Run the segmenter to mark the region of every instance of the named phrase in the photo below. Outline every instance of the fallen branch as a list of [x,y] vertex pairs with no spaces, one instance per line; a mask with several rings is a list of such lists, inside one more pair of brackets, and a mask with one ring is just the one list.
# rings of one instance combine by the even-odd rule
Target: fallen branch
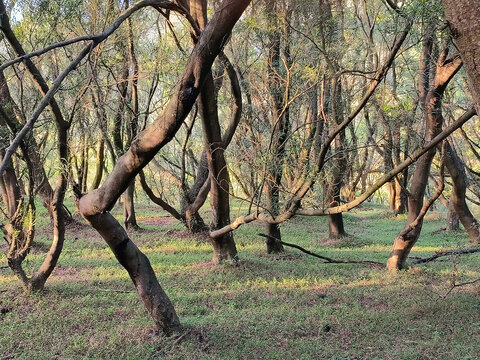
[[444,251],[436,252],[435,254],[429,257],[424,258],[414,259],[413,258],[412,263],[417,264],[430,262],[442,257],[453,255],[471,254],[480,252],[480,248],[467,248],[465,249],[456,250]]
[[187,335],[190,334],[191,330],[189,330],[187,331],[176,339],[174,342],[175,346],[176,345],[180,344]]
[[256,235],[270,239],[276,241],[282,244],[282,245],[295,248],[307,254],[320,259],[325,260],[325,263],[348,264],[365,264],[374,266],[379,267],[385,267],[385,264],[378,262],[367,260],[340,260],[331,258],[314,253],[298,245],[284,242],[272,236],[263,233],[259,233]]

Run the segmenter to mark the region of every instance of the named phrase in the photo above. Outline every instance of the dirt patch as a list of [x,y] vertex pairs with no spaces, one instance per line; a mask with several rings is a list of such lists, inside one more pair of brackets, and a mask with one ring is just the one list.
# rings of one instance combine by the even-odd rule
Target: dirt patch
[[168,226],[173,224],[179,221],[174,218],[170,217],[145,217],[147,218],[142,218],[138,219],[138,221],[147,225],[160,226]]

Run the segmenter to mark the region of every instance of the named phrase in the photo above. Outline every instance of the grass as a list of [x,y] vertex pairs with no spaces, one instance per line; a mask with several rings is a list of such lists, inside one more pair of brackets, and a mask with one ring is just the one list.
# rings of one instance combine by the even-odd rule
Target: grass
[[[241,260],[240,266],[212,266],[209,261],[212,255],[211,245],[202,237],[194,237],[184,231],[182,225],[168,219],[155,207],[143,205],[138,209],[139,221],[144,231],[132,234],[135,243],[147,254],[162,285],[172,300],[185,328],[185,336],[181,338],[165,338],[157,334],[128,277],[99,236],[86,226],[68,230],[67,239],[61,258],[43,293],[25,297],[17,281],[7,268],[4,254],[0,257],[0,307],[6,313],[0,315],[0,359],[372,359],[480,359],[480,286],[474,285],[456,288],[445,298],[454,278],[457,283],[480,277],[480,263],[476,254],[449,259],[414,267],[395,275],[363,265],[327,264],[289,248],[284,255],[266,255],[263,240],[255,235],[263,228],[258,224],[248,224],[234,233]],[[281,226],[284,240],[331,257],[385,261],[395,236],[405,223],[405,217],[393,217],[383,208],[376,206],[344,214],[345,226],[351,236],[337,241],[327,241],[326,218],[296,218]],[[441,249],[467,246],[468,240],[464,233],[434,232],[445,225],[444,213],[431,212],[427,216],[421,238],[411,255],[424,256]],[[49,232],[48,216],[42,215],[38,220],[37,243],[26,264],[30,271],[39,265],[48,246]],[[120,209],[114,213],[120,217]]]

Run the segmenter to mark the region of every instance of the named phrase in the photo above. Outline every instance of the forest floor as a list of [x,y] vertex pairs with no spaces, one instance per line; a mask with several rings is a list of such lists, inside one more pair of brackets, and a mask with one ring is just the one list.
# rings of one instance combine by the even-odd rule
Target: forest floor
[[[161,284],[173,302],[184,327],[184,335],[166,339],[156,333],[151,319],[143,307],[128,276],[99,235],[84,225],[68,230],[66,243],[58,265],[42,293],[26,297],[6,264],[4,243],[0,247],[0,359],[332,359],[480,359],[480,283],[452,289],[452,285],[480,278],[479,254],[466,255],[412,267],[395,275],[381,269],[361,264],[325,264],[321,260],[291,249],[280,255],[266,255],[264,240],[255,234],[263,230],[260,224],[245,225],[234,233],[241,260],[239,265],[211,266],[212,248],[205,236],[196,237],[188,234],[179,222],[173,221],[155,207],[143,205],[137,211],[140,226],[145,230],[130,234],[135,242],[149,258]],[[327,241],[327,218],[296,218],[282,225],[283,240],[333,258],[386,261],[394,238],[405,223],[405,216],[392,216],[385,208],[368,204],[344,215],[346,229],[351,236],[337,241]],[[427,216],[420,241],[411,256],[426,256],[440,250],[468,247],[468,240],[464,232],[452,233],[437,231],[445,226],[445,213],[431,211]],[[37,268],[48,248],[50,233],[48,216],[42,213],[37,222],[37,242],[26,263],[27,270]],[[121,209],[115,209],[115,215],[121,217]]]

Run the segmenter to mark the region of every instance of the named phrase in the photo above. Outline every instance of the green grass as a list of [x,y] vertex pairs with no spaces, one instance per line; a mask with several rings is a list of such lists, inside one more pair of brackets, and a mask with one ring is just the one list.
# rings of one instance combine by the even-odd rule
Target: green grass
[[[194,237],[185,232],[181,224],[164,219],[156,225],[151,219],[160,215],[156,207],[143,205],[137,212],[144,231],[132,234],[134,241],[149,257],[160,282],[172,300],[187,334],[179,341],[157,335],[152,322],[142,305],[127,274],[117,262],[104,242],[88,227],[69,229],[66,244],[58,265],[42,293],[26,297],[6,264],[4,255],[0,255],[0,307],[10,311],[0,317],[0,359],[321,359],[480,359],[480,286],[474,285],[456,288],[445,298],[453,279],[458,282],[480,278],[480,263],[476,254],[439,261],[411,268],[396,275],[364,265],[327,264],[289,248],[284,255],[266,255],[263,240],[255,234],[263,229],[260,224],[248,224],[234,233],[241,260],[240,266],[212,266],[209,261],[212,255],[211,246],[204,237]],[[346,231],[352,236],[334,242],[327,240],[326,218],[296,218],[282,225],[283,239],[330,257],[386,261],[395,236],[405,223],[404,216],[394,217],[380,206],[344,214]],[[444,213],[431,212],[427,216],[421,238],[411,255],[424,256],[441,249],[468,246],[468,240],[464,233],[434,232],[445,225]],[[38,221],[37,244],[26,262],[27,269],[35,269],[43,259],[49,240],[48,216],[42,215]]]

